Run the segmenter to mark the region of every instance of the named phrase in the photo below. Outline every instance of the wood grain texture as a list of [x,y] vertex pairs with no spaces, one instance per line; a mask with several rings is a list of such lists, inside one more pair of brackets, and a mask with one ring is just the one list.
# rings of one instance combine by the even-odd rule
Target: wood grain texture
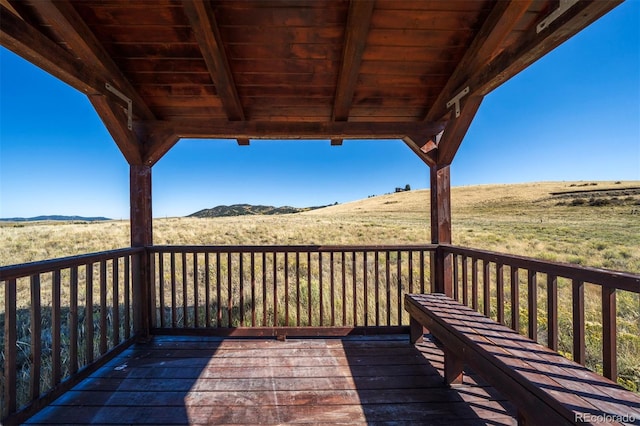
[[149,345],[138,344],[125,351],[28,421],[27,424],[103,423],[120,424],[271,424],[294,423],[307,424],[330,423],[370,424],[377,422],[480,424],[489,420],[494,424],[515,424],[513,409],[501,396],[472,374],[464,377],[464,387],[458,390],[447,387],[442,382],[443,359],[441,350],[428,338],[417,346],[410,345],[406,335],[352,337],[337,339],[288,339],[283,342],[272,339],[254,339],[248,340],[157,336]]

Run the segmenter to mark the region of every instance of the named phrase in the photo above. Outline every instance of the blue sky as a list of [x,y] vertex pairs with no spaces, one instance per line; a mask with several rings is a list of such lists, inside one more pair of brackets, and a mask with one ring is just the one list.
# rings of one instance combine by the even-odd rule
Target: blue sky
[[[560,180],[640,180],[640,1],[629,0],[486,97],[452,165],[453,186],[480,184]],[[155,217],[180,216],[220,204],[242,203],[305,206],[344,202],[393,191],[394,187],[409,184],[414,189],[429,187],[428,168],[400,141],[346,141],[342,147],[331,147],[327,141],[253,141],[250,147],[239,147],[234,141],[182,140],[153,169],[153,212]],[[127,218],[129,210],[128,166],[85,96],[0,47],[0,217],[30,216],[56,214]]]

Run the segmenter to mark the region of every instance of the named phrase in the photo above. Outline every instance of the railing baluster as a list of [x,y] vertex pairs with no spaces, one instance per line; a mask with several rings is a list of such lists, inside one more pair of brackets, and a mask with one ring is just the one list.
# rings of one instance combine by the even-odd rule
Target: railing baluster
[[491,294],[490,292],[491,288],[490,283],[491,285],[490,272],[490,262],[487,260],[483,260],[483,299],[484,316],[490,317],[491,313],[490,304]]
[[364,306],[363,310],[364,320],[364,325],[365,327],[369,326],[368,313],[368,284],[367,277],[368,273],[367,268],[367,253],[365,250],[363,253],[363,290]]
[[288,265],[289,267],[288,250],[284,254],[284,293],[285,315],[285,321],[284,325],[289,327],[289,270]]
[[510,269],[511,300],[511,327],[514,331],[519,332],[520,324],[519,305],[519,277],[518,268],[511,266]]
[[[119,258],[114,258],[112,265],[112,288],[113,310],[112,328],[113,330],[113,346],[117,346],[120,342],[120,314],[119,291],[120,280],[119,275]],[[155,292],[151,292],[151,294],[155,294]],[[152,311],[155,312],[155,309]]]
[[[130,287],[131,283],[130,276],[130,255],[126,255],[124,259],[124,269],[125,267],[124,276],[124,315],[125,339],[128,340],[131,336],[131,322],[130,299]],[[164,316],[164,302],[162,310],[163,309],[161,318],[165,317]],[[162,295],[164,291],[164,285],[161,289]]]
[[479,295],[478,294],[478,265],[479,259],[475,258],[472,258],[472,309],[476,311],[478,310]]
[[408,266],[409,270],[408,274],[409,285],[408,290],[410,294],[413,294],[414,290],[413,267],[413,259],[415,252],[411,250],[407,253],[409,253],[408,260]]
[[[232,327],[232,312],[233,308],[232,295],[232,253],[228,251],[227,256],[227,327]],[[274,265],[275,263],[275,253],[274,255]],[[275,282],[275,275],[274,280]]]
[[205,271],[205,319],[205,325],[207,328],[212,327],[211,310],[211,281],[210,276],[211,272],[210,257],[210,253],[204,253],[205,267],[204,265]]
[[343,301],[342,308],[342,324],[344,327],[347,323],[346,317],[347,309],[347,304],[346,281],[346,254],[343,250],[341,253],[341,268],[342,290]]
[[17,279],[11,279],[5,282],[5,288],[4,311],[5,315],[4,332],[4,366],[3,370],[4,374],[4,406],[3,417],[7,416],[11,413],[15,412],[17,408],[17,309],[16,305],[17,295]]
[[391,287],[390,283],[391,279],[390,274],[390,251],[387,250],[385,253],[385,260],[386,296],[386,321],[387,319],[386,325],[389,326],[391,325]]
[[189,323],[188,318],[188,287],[187,278],[188,274],[187,269],[187,253],[183,251],[181,256],[182,262],[182,302],[183,322],[182,327],[187,328]]
[[[262,326],[267,326],[267,287],[266,256],[266,252],[262,252],[262,303],[263,319]],[[311,304],[309,300],[309,308]],[[309,289],[310,291],[310,286]]]
[[308,305],[308,326],[313,326],[312,317],[312,287],[311,282],[312,278],[311,267],[311,251],[307,251],[307,290],[308,290],[307,294],[308,300],[307,299]]
[[458,262],[459,256],[454,254],[452,257],[453,259],[453,299],[457,301],[461,300],[460,299],[459,294],[459,271]]
[[379,251],[376,250],[374,253],[375,273],[374,279],[375,295],[375,325],[380,327],[380,309],[379,286]]
[[318,256],[318,273],[319,279],[318,277],[319,283],[319,325],[322,326],[324,325],[324,315],[323,282],[322,271],[323,253],[319,251]]
[[537,332],[538,328],[537,317],[537,276],[535,270],[530,269],[528,272],[528,330],[529,339],[530,338],[537,341]]
[[496,263],[496,283],[497,305],[497,322],[504,324],[504,265],[501,263]]
[[[158,276],[159,286],[159,293],[158,293],[160,309],[159,320],[159,324],[160,328],[165,328],[165,314],[164,316],[165,309],[165,305],[164,294],[165,290],[164,269],[164,253],[158,253],[158,270],[159,278]],[[127,287],[125,284],[125,292]],[[125,298],[125,304],[126,302],[126,296]]]
[[351,251],[352,259],[352,266],[351,270],[352,274],[353,301],[353,325],[356,326],[358,325],[357,303],[358,299],[357,284],[356,261],[356,251]]
[[468,276],[468,259],[466,255],[462,255],[462,289],[463,297],[462,295],[463,302],[462,302],[465,306],[469,306],[469,299]]
[[99,321],[100,330],[99,347],[100,355],[104,355],[107,350],[107,286],[107,273],[106,260],[102,260],[100,263],[99,289],[100,293],[100,323]]
[[424,295],[425,289],[425,259],[424,252],[422,249],[420,252],[420,293]]
[[70,288],[69,327],[69,373],[72,375],[78,371],[78,266],[73,266],[70,270]]
[[547,274],[547,325],[548,329],[547,342],[547,346],[552,349],[557,351],[558,347],[558,291],[557,276],[551,274]]
[[584,305],[584,282],[579,280],[574,279],[572,282],[572,294],[573,316],[573,355],[574,361],[584,365],[585,361],[585,328]]
[[[251,278],[251,323],[252,327],[256,327],[256,289],[255,284],[256,286],[255,265],[255,254],[253,251],[250,258]],[[299,281],[298,283],[298,291],[299,289]],[[298,313],[299,315],[299,310]]]
[[31,355],[30,378],[30,398],[33,400],[37,399],[40,395],[41,359],[42,355],[41,344],[41,307],[40,284],[40,274],[33,274],[30,280],[31,302],[30,322],[31,338]]
[[397,325],[402,325],[402,302],[403,304],[402,295],[402,252],[398,250],[397,255],[397,314]]
[[276,327],[278,324],[278,303],[277,280],[277,252],[274,252],[273,255],[273,321],[272,326]]
[[94,360],[94,322],[93,315],[94,317],[93,306],[93,263],[86,263],[86,282],[85,305],[85,322],[86,338],[85,342],[86,344],[85,353],[86,351],[85,365],[92,363]]
[[171,278],[171,318],[172,328],[177,328],[177,293],[176,270],[175,253],[171,252],[170,260]]
[[603,347],[603,375],[611,380],[616,381],[617,377],[617,353],[616,342],[617,338],[616,321],[616,292],[615,288],[607,287],[602,286],[602,293]]
[[193,282],[194,286],[193,295],[193,302],[194,320],[193,324],[194,328],[200,328],[199,313],[199,285],[198,262],[198,254],[199,253],[195,252],[192,254],[193,258],[193,273],[194,277]]
[[330,253],[330,295],[331,317],[331,326],[336,326],[335,317],[335,290],[334,267],[334,253],[332,250]]
[[244,325],[244,277],[244,253],[238,253],[239,259],[239,308],[240,322],[239,324],[242,328]]
[[52,365],[51,388],[61,382],[61,296],[61,273],[60,269],[53,270],[52,281],[52,295],[51,318],[52,323],[51,336],[51,361]]

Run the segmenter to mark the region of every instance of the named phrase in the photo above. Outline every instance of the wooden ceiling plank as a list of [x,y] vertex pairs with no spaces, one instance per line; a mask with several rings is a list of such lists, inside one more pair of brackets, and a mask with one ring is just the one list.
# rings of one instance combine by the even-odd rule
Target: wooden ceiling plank
[[121,106],[110,99],[110,97],[103,95],[90,95],[88,98],[127,161],[131,165],[141,165],[143,160],[142,153],[142,145],[136,133],[127,128],[126,120],[126,116]]
[[429,121],[442,118],[447,112],[446,103],[462,89],[465,81],[473,74],[487,65],[491,60],[503,42],[530,6],[532,0],[512,0],[508,2],[504,1],[497,2],[472,42],[466,52],[428,112],[425,119]]
[[347,121],[349,114],[349,110],[352,102],[361,62],[364,53],[372,15],[375,4],[375,0],[351,0],[349,5],[340,72],[339,73],[332,117],[333,121]]
[[32,5],[45,21],[53,27],[55,31],[81,60],[98,68],[108,78],[108,82],[132,100],[133,113],[143,120],[155,120],[154,115],[141,97],[122,73],[93,33],[72,5],[67,1],[58,0],[54,1],[48,0],[37,0]]
[[0,5],[0,14],[2,18],[2,25],[0,25],[0,44],[25,59],[78,90],[88,95],[105,93],[105,79],[96,68],[77,59],[67,51],[62,48],[56,43],[43,35],[36,29],[12,13],[2,5]]
[[234,121],[244,120],[245,116],[227,58],[213,11],[209,2],[201,0],[184,0],[183,5],[185,13],[191,24],[209,72],[227,113],[229,120]]
[[444,122],[385,122],[373,121],[351,122],[331,122],[327,121],[305,122],[247,121],[227,122],[215,121],[208,119],[185,119],[177,121],[160,121],[149,124],[150,128],[171,133],[184,138],[260,139],[402,139],[407,136],[426,141],[444,129]]

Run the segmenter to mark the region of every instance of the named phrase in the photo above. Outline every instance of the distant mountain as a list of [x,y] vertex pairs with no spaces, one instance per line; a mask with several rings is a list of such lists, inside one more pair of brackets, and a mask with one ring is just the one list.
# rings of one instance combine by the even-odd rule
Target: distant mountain
[[273,215],[297,213],[321,208],[326,206],[309,207],[301,208],[286,206],[279,207],[260,205],[238,204],[228,206],[221,205],[208,209],[204,209],[189,215],[187,217],[209,218],[214,217],[240,216],[245,215]]
[[89,217],[75,216],[53,215],[45,215],[41,216],[26,218],[21,217],[7,218],[0,218],[0,221],[15,222],[44,221],[107,221],[112,219],[104,217]]

